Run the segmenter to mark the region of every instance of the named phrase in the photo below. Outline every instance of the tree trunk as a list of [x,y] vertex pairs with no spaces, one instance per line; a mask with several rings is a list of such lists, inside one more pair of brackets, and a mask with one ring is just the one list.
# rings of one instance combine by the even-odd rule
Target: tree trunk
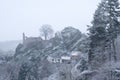
[[111,45],[110,43],[109,48],[109,52],[110,50],[109,55],[109,60],[111,63],[112,57],[111,58],[112,53],[111,48],[112,50]]
[[116,51],[115,40],[112,40],[113,53],[113,57],[115,62],[117,61],[117,55]]

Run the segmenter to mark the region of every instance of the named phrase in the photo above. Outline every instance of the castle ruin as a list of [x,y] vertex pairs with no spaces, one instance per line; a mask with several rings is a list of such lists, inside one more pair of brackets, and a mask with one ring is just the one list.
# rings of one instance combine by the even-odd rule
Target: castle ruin
[[23,45],[27,45],[31,43],[36,42],[42,41],[42,38],[40,37],[28,37],[24,34],[26,33],[23,33]]

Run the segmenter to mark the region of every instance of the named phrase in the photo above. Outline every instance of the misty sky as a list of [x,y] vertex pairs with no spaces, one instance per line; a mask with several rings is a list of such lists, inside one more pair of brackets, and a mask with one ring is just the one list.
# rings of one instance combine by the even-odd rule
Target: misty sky
[[59,31],[68,26],[72,26],[79,29],[80,31],[85,32],[87,28],[86,25],[90,24],[91,20],[92,22],[93,15],[95,11],[97,8],[97,6],[100,1],[101,0],[0,0],[0,41],[13,40],[17,40],[22,39],[22,34],[24,31],[26,35],[29,36],[39,36],[39,29],[41,25],[46,24],[50,24],[55,29],[53,30]]

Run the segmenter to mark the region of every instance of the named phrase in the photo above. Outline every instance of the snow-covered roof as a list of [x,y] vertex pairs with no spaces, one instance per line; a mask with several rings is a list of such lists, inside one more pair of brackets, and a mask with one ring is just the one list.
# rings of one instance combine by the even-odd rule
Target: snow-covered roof
[[76,56],[80,55],[80,52],[78,51],[73,51],[71,54],[71,56]]
[[70,60],[72,58],[68,56],[62,56],[61,59],[68,60]]

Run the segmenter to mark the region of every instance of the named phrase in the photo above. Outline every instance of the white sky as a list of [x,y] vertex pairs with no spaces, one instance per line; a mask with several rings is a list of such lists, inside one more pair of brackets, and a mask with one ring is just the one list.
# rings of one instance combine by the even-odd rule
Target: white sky
[[17,40],[22,39],[22,34],[24,31],[26,35],[29,36],[39,36],[39,29],[41,25],[46,24],[50,24],[55,29],[53,30],[59,31],[68,26],[72,26],[79,29],[80,31],[85,32],[87,28],[86,25],[90,24],[91,20],[92,22],[93,15],[96,9],[98,4],[101,0],[0,0],[0,41],[13,40]]

